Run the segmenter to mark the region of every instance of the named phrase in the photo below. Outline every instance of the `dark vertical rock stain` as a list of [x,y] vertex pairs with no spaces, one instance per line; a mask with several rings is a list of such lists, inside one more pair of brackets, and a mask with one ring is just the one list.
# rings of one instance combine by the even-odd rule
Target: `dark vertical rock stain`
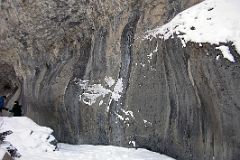
[[124,142],[123,129],[122,123],[118,116],[119,112],[121,109],[125,104],[125,100],[128,87],[129,83],[129,78],[131,70],[132,45],[133,45],[134,40],[134,36],[137,24],[140,17],[140,14],[138,10],[134,10],[128,20],[128,22],[124,28],[122,33],[121,40],[121,66],[120,71],[118,76],[118,80],[122,80],[123,88],[123,90],[121,94],[121,98],[117,101],[112,101],[110,105],[109,118],[110,116],[110,126],[111,130],[110,141],[112,144],[119,145],[123,145]]
[[98,80],[99,78],[103,78],[103,75],[105,75],[106,67],[106,44],[107,36],[108,32],[106,28],[102,27],[100,27],[94,39],[94,43],[91,60],[92,60],[92,68],[91,79],[94,80]]

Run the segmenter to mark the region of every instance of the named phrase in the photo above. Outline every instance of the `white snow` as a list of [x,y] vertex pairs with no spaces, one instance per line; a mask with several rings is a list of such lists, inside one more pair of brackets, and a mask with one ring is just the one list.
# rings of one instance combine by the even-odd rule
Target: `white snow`
[[152,30],[148,32],[145,38],[150,39],[153,37],[157,37],[165,39],[173,38],[175,33],[181,40],[184,48],[189,40],[190,41],[198,43],[204,43],[209,42],[207,43],[219,45],[220,42],[225,43],[232,42],[236,49],[240,55],[240,16],[239,12],[240,0],[206,0],[201,3],[194,6],[180,13],[168,23],[156,29]]
[[3,132],[11,130],[13,133],[10,135],[6,137],[6,141],[11,142],[21,153],[28,152],[32,148],[36,148],[36,152],[48,151],[52,151],[56,148],[55,147],[49,143],[52,139],[54,139],[51,134],[53,131],[52,129],[45,127],[41,127],[29,119],[25,117],[15,117],[11,118],[5,117],[0,117],[0,121],[1,125],[0,132]]
[[[175,160],[171,158],[154,152],[149,151],[145,149],[121,148],[123,147],[105,146],[81,145],[58,144],[59,150],[53,151],[54,147],[49,143],[49,139],[47,138],[52,132],[51,128],[43,127],[39,126],[31,120],[25,117],[10,118],[6,117],[0,117],[0,132],[11,130],[14,132],[7,136],[5,140],[6,141],[10,142],[13,146],[17,148],[19,152],[22,156],[15,159],[24,160],[127,160]],[[4,149],[5,145],[0,145],[0,157],[2,152],[1,149]],[[135,147],[135,142],[131,140],[131,144]]]
[[6,150],[4,149],[0,149],[0,159],[2,160],[6,152]]
[[224,58],[225,58],[232,62],[235,62],[233,55],[231,54],[228,46],[218,46],[220,47],[216,47],[216,49],[221,50],[222,53]]
[[118,147],[110,146],[97,146],[87,145],[75,146],[63,144],[60,144],[59,147],[62,152],[65,153],[72,155],[72,154],[78,156],[78,158],[72,160],[75,160],[102,160],[175,160],[171,158],[157,153],[151,152],[145,149],[131,149]]

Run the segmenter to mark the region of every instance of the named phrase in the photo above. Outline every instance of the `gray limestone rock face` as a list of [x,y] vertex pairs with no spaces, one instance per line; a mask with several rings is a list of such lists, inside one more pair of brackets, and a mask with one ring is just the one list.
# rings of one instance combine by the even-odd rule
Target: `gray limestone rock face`
[[143,40],[141,47],[137,49],[137,53],[133,60],[135,65],[132,69],[132,73],[129,81],[130,85],[127,94],[127,103],[125,110],[131,110],[134,114],[134,116],[125,130],[128,140],[134,140],[138,146],[144,147],[156,151],[169,154],[178,159],[226,159],[238,159],[239,155],[239,131],[239,111],[240,101],[238,100],[239,94],[239,66],[239,55],[230,44],[224,44],[230,47],[232,53],[238,62],[232,63],[226,59],[216,60],[217,55],[222,54],[214,49],[215,47],[208,44],[199,45],[192,43],[188,43],[186,48],[182,47],[181,41],[177,39],[172,39],[164,41],[159,39]]
[[109,144],[130,147],[142,147],[165,154],[181,160],[191,159],[196,160],[211,159],[226,160],[237,160],[240,152],[240,110],[239,55],[230,43],[228,45],[237,63],[232,63],[222,58],[216,61],[216,56],[221,53],[209,44],[200,45],[188,42],[187,47],[182,47],[181,41],[176,38],[164,41],[160,39],[142,40],[145,32],[167,22],[181,11],[201,1],[197,0],[170,1],[162,0],[99,1],[75,0],[64,1],[60,0],[0,0],[0,67],[4,68],[0,74],[0,94],[9,95],[10,101],[19,100],[23,107],[24,113],[38,123],[53,128],[58,141],[79,144]]

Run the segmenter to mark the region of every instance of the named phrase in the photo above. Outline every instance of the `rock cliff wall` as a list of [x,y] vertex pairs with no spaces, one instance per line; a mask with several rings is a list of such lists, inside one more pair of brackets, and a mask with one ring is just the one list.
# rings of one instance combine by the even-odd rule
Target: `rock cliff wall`
[[233,64],[224,59],[216,62],[215,58],[219,51],[215,50],[213,45],[205,44],[201,47],[197,44],[189,43],[186,48],[182,47],[181,41],[176,38],[165,41],[159,39],[143,40],[143,36],[146,31],[167,22],[179,12],[191,6],[201,0],[168,1],[164,0],[154,0],[150,1],[134,0],[129,1],[73,0],[64,1],[60,0],[0,0],[0,40],[1,68],[6,68],[0,75],[1,94],[7,94],[11,96],[11,100],[19,99],[24,107],[24,112],[38,123],[46,125],[54,129],[57,139],[63,142],[77,143],[108,144],[142,147],[169,155],[178,159],[235,159],[239,157],[240,138],[239,109],[240,104],[239,97],[240,93],[239,78],[239,57],[234,48],[230,49],[238,63]]

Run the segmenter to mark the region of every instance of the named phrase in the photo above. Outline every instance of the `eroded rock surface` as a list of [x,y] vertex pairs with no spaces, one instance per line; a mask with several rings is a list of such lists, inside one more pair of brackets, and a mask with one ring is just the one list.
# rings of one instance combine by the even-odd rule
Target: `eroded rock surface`
[[[177,38],[164,41],[160,39],[143,40],[143,36],[146,31],[167,22],[179,12],[201,0],[168,1],[164,0],[143,1],[139,0],[124,1],[72,0],[65,1],[55,0],[0,0],[0,42],[1,66],[10,66],[0,76],[1,94],[7,94],[13,96],[12,100],[19,98],[23,105],[25,114],[32,118],[42,125],[46,125],[54,129],[58,141],[74,143],[109,144],[128,146],[144,147],[159,152],[167,154],[178,159],[223,159],[237,159],[239,155],[240,140],[239,108],[240,104],[239,97],[240,93],[239,72],[239,56],[233,47],[228,44],[237,62],[231,63],[224,59],[216,60],[219,51],[209,44],[205,44],[201,47],[197,44],[189,43],[185,49]],[[6,80],[3,74],[8,75]]]

